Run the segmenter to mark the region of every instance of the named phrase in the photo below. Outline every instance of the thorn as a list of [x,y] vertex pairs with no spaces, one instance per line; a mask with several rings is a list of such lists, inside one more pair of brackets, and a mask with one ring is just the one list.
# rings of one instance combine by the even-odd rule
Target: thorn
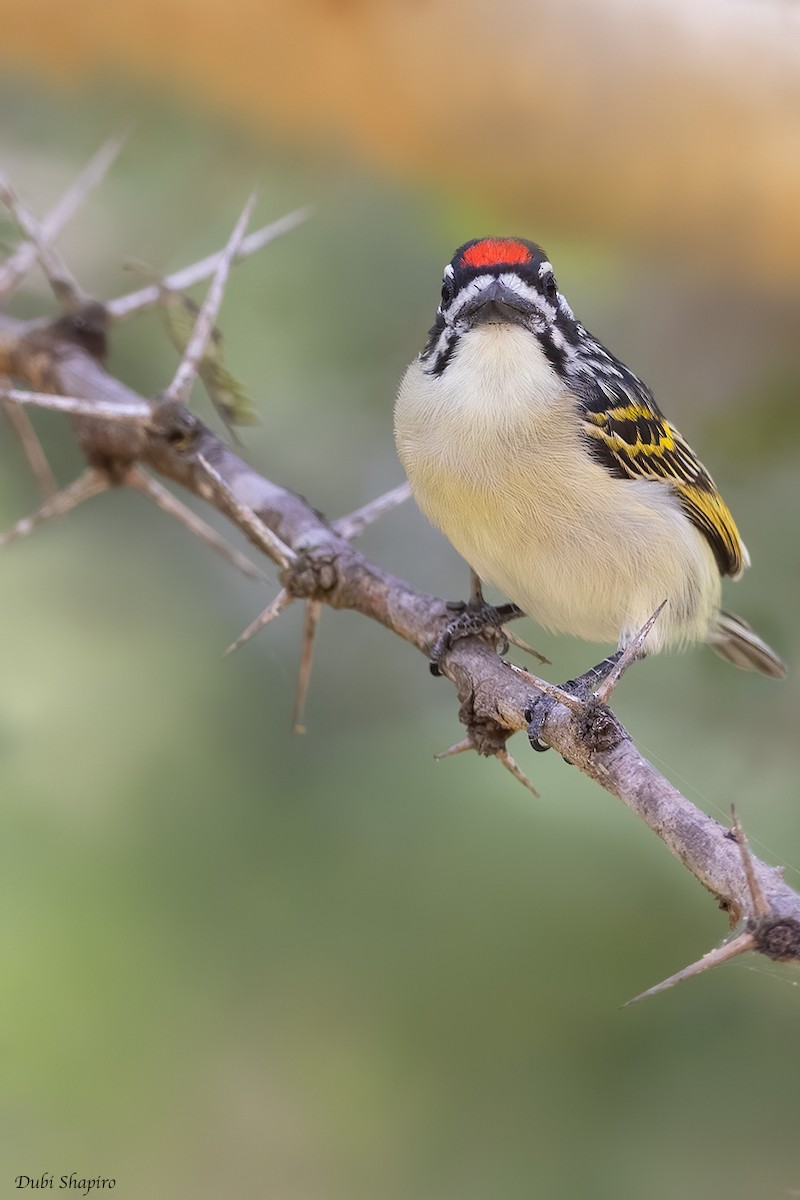
[[246,556],[230,545],[208,524],[171,492],[140,467],[131,467],[125,478],[125,482],[151,499],[164,511],[187,527],[189,531],[216,551],[228,562],[254,580],[264,582],[266,577]]
[[224,658],[233,653],[249,640],[262,628],[276,618],[293,602],[294,597],[283,587],[273,600],[243,632],[234,642],[229,645],[224,653]]
[[202,305],[179,366],[171,383],[163,395],[163,402],[186,403],[208,344],[224,294],[227,281],[234,258],[241,246],[258,194],[254,189],[246,203],[224,250],[219,257],[206,297]]
[[709,952],[696,962],[627,1001],[622,1007],[627,1007],[667,989],[695,975],[705,972],[738,955],[753,949],[756,941],[751,933],[744,932],[732,940]]
[[28,535],[41,524],[48,520],[63,516],[86,500],[107,490],[110,486],[107,475],[94,468],[87,468],[78,478],[56,493],[42,504],[35,512],[19,521],[8,531],[0,536],[0,549]]
[[295,700],[292,721],[292,732],[297,735],[306,733],[306,728],[303,722],[305,708],[310,682],[315,640],[322,609],[321,602],[314,600],[306,601],[303,639]]
[[465,738],[433,756],[435,761],[440,761],[453,756],[476,749],[468,735]]
[[477,572],[470,568],[470,604],[476,608],[485,606],[486,602],[484,598],[481,579]]
[[44,500],[50,499],[56,492],[58,487],[56,479],[37,434],[25,409],[19,405],[6,400],[3,404],[5,413],[10,425],[18,439],[36,481],[40,494]]
[[[211,255],[165,278],[158,283],[151,284],[139,290],[110,301],[105,306],[110,321],[122,320],[138,312],[155,307],[159,303],[162,287],[177,291],[184,291],[212,276],[225,252],[221,251]],[[253,232],[243,240],[235,256],[235,262],[253,255],[275,239],[295,228],[311,216],[311,209],[307,207],[296,210]]]
[[667,603],[666,598],[646,622],[625,649],[619,660],[599,687],[594,694],[596,699],[603,704],[607,703],[614,689],[630,665],[641,657],[641,649],[645,640]]
[[337,533],[345,539],[351,540],[362,533],[364,529],[382,516],[387,512],[405,502],[411,495],[409,483],[403,483],[358,509],[332,522],[332,526]]
[[772,912],[771,908],[756,877],[749,848],[745,834],[734,805],[732,805],[732,832],[739,848],[743,868],[746,878],[752,906],[751,919],[758,921],[770,916]]
[[152,416],[152,408],[146,401],[130,402],[105,401],[94,398],[90,399],[0,387],[0,399],[23,405],[33,405],[60,412],[92,418],[139,423],[151,421]]
[[[515,760],[504,747],[493,755],[513,777],[539,799],[539,794],[522,771]],[[434,759],[438,761],[476,749],[469,735],[463,739],[446,749],[434,755]]]
[[[42,221],[40,229],[46,242],[51,243],[78,210],[90,193],[101,181],[119,154],[129,135],[130,130],[126,130],[111,138],[100,148]],[[18,285],[37,260],[37,247],[31,240],[19,245],[0,268],[0,304],[7,303]]]
[[510,774],[537,798],[540,798],[540,795],[508,751],[505,748],[496,752],[495,756]]
[[23,236],[33,244],[38,261],[59,304],[67,311],[74,311],[86,303],[88,298],[82,291],[58,252],[53,249],[39,222],[22,202],[16,191],[4,174],[0,173],[0,199],[10,211]]
[[242,529],[248,533],[259,547],[284,569],[289,568],[296,560],[296,553],[278,537],[257,515],[253,510],[241,504],[226,481],[203,455],[197,455],[196,461],[206,476],[210,479],[229,513],[233,515]]
[[514,633],[506,626],[501,626],[500,630],[508,643],[533,656],[543,665],[551,665],[550,660],[543,655]]
[[[197,371],[212,405],[222,421],[232,441],[239,446],[243,445],[235,426],[259,424],[260,418],[240,383],[225,367],[223,361],[223,335],[213,324],[204,353],[198,364]],[[185,353],[200,309],[188,295],[165,288],[162,281],[162,302],[159,312],[167,334],[181,358]],[[154,279],[154,273],[150,269],[149,278]]]
[[559,687],[539,678],[526,670],[510,662],[505,662],[507,666],[515,673],[521,676],[543,694],[563,705],[576,715],[582,715],[585,710],[585,702]]

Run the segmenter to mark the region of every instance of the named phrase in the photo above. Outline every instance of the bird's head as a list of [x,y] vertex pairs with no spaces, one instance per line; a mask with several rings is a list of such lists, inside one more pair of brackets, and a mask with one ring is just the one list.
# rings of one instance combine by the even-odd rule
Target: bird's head
[[488,237],[470,241],[460,246],[444,270],[440,305],[422,358],[429,373],[438,374],[443,370],[456,348],[459,339],[478,327],[489,325],[522,327],[536,337],[549,358],[558,353],[575,322],[571,309],[559,291],[551,263],[539,245],[525,239]]

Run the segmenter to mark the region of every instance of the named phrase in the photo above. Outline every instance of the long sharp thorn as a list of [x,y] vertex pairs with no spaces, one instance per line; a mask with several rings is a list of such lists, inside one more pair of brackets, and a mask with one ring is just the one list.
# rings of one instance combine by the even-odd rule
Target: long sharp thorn
[[[130,132],[126,130],[111,138],[100,148],[41,222],[41,232],[47,242],[52,242],[77,211],[90,193],[102,180],[120,152]],[[37,258],[37,249],[33,242],[27,241],[19,245],[0,268],[0,304],[7,303],[19,283],[35,263]]]
[[351,513],[339,518],[332,523],[334,530],[341,536],[349,540],[359,535],[369,525],[377,520],[387,512],[406,501],[411,496],[409,483],[402,483],[379,497]]
[[259,630],[276,618],[292,603],[294,598],[287,590],[282,588],[270,604],[259,615],[226,650],[224,656],[232,654],[255,635]]
[[163,400],[184,404],[187,400],[208,344],[223,297],[228,277],[235,257],[241,246],[257,197],[257,193],[254,189],[243,209],[224,250],[219,258],[206,296],[199,313],[179,366],[171,383],[164,394]]
[[90,398],[73,397],[56,394],[34,392],[21,389],[0,387],[0,399],[23,405],[32,405],[70,414],[106,420],[140,423],[150,421],[152,417],[152,410],[150,405],[144,401],[119,402]]
[[61,257],[51,246],[39,222],[23,203],[8,179],[0,172],[0,199],[10,211],[23,236],[34,245],[37,258],[56,298],[63,308],[69,311],[73,311],[85,303],[87,299]]
[[436,761],[441,761],[449,757],[455,756],[462,753],[474,750],[475,747],[470,738],[467,737],[438,753],[433,756]]
[[483,593],[481,577],[470,567],[470,604],[477,608],[484,606],[485,602]]
[[646,622],[625,649],[619,660],[609,674],[595,692],[596,699],[601,703],[606,703],[625,672],[632,663],[638,659],[644,642],[667,603],[666,598]]
[[507,750],[504,748],[496,752],[495,756],[510,774],[537,798],[541,796]]
[[672,987],[695,975],[705,972],[736,956],[753,949],[755,945],[755,940],[750,932],[746,932],[704,955],[701,959],[629,1000],[622,1007],[627,1007]]
[[[115,321],[122,320],[138,312],[152,308],[160,303],[163,288],[176,291],[184,291],[212,276],[224,251],[220,251],[166,277],[162,280],[108,302],[105,307],[110,320]],[[238,262],[256,253],[275,239],[295,228],[310,217],[311,208],[302,208],[288,214],[248,235],[242,242],[235,257]]]
[[251,536],[255,543],[277,563],[287,569],[296,559],[296,553],[278,537],[257,515],[254,511],[241,503],[227,482],[204,456],[198,454],[197,463],[208,478],[224,503],[226,509],[236,520],[240,527]]
[[506,626],[501,626],[501,632],[505,638],[510,644],[531,655],[537,659],[543,665],[550,665],[550,660],[543,655],[514,633]]
[[506,665],[515,673],[522,676],[534,687],[545,695],[563,705],[576,715],[582,715],[585,710],[585,703],[577,697],[557,686],[551,684],[547,681],[543,680],[524,669],[508,661]]
[[263,583],[266,577],[246,556],[230,545],[208,524],[171,492],[141,468],[135,466],[127,473],[126,482],[151,499],[165,512],[179,521],[193,534],[223,557],[228,562],[250,578]]
[[58,487],[56,479],[45,454],[44,450],[28,415],[24,408],[9,401],[3,401],[3,407],[10,425],[19,441],[34,477],[43,500],[50,499],[56,492]]
[[292,721],[292,733],[297,734],[304,734],[307,730],[303,722],[310,682],[315,640],[322,609],[321,601],[309,600],[306,604],[303,639],[295,700]]
[[751,916],[757,920],[760,920],[771,915],[771,909],[756,877],[750,852],[746,837],[734,805],[732,805],[732,832],[738,845],[747,882],[753,911]]
[[110,485],[107,476],[94,468],[87,468],[78,478],[44,502],[35,512],[19,521],[8,531],[0,536],[0,549],[28,535],[41,524],[48,520],[63,516],[86,500],[108,489]]

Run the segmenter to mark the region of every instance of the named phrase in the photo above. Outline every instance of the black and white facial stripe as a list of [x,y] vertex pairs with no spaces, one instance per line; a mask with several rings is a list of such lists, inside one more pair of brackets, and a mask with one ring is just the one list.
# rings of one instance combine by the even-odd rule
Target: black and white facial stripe
[[651,398],[644,384],[577,321],[569,304],[558,288],[552,265],[542,249],[534,243],[521,239],[478,239],[460,247],[444,269],[441,300],[426,345],[420,355],[426,373],[437,376],[442,374],[457,352],[460,339],[473,327],[472,313],[482,293],[497,281],[517,298],[526,315],[525,325],[538,340],[542,350],[556,373],[573,387],[587,409],[597,411],[622,400]]

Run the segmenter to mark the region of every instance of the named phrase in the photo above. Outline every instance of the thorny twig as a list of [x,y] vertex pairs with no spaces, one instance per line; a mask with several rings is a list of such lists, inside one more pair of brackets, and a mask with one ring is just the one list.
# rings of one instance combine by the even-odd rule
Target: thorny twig
[[42,498],[47,499],[57,491],[57,482],[29,416],[23,407],[8,400],[2,400],[6,417],[20,444],[36,481]]
[[295,734],[305,733],[306,729],[304,723],[305,706],[310,684],[314,646],[322,610],[322,603],[316,600],[307,600],[305,608],[305,615],[303,639],[294,707],[292,719],[292,729]]
[[[40,238],[50,245],[58,234],[82,205],[92,190],[100,183],[120,152],[128,136],[126,131],[111,138],[101,147],[42,221],[39,227]],[[37,245],[32,241],[25,241],[19,245],[0,268],[0,305],[5,305],[16,287],[37,260]]]
[[274,620],[288,607],[293,603],[294,597],[283,587],[273,600],[225,650],[225,656],[232,654],[248,641],[261,629]]
[[107,490],[110,485],[108,476],[96,468],[89,467],[85,469],[77,479],[50,497],[33,513],[17,522],[11,529],[0,535],[0,549],[29,535],[40,525],[48,521],[65,515],[86,500]]
[[266,579],[264,575],[246,556],[230,545],[206,522],[158,481],[142,469],[135,466],[127,472],[124,482],[133,487],[154,501],[158,507],[184,525],[196,536],[249,578],[262,582]]
[[649,618],[626,647],[620,658],[595,692],[596,699],[602,704],[606,704],[623,675],[632,664],[640,657],[642,648],[647,637],[667,603],[665,599]]
[[405,502],[411,495],[408,483],[403,483],[381,495],[374,500],[350,513],[333,521],[333,528],[343,537],[350,540],[360,535],[367,526],[373,523],[392,509]]
[[[158,282],[109,301],[104,306],[110,321],[117,322],[156,306],[160,303],[163,289],[182,292],[212,276],[224,251],[220,251],[166,277]],[[248,235],[243,240],[233,261],[240,261],[253,255],[279,237],[295,228],[308,219],[311,210],[307,206],[288,214]]]
[[214,327],[215,321],[224,295],[225,287],[233,262],[241,246],[256,200],[255,190],[249,198],[236,224],[223,253],[219,256],[208,292],[195,322],[194,328],[174,377],[163,397],[164,402],[176,404],[188,402],[189,395]]
[[72,415],[117,422],[147,423],[152,418],[152,406],[143,398],[127,405],[113,401],[106,402],[99,398],[81,397],[29,391],[13,388],[0,388],[0,399],[20,405],[31,405],[65,413]]
[[280,539],[258,516],[253,510],[239,501],[234,490],[228,484],[219,471],[204,457],[198,455],[198,463],[204,473],[213,485],[211,489],[201,489],[204,499],[210,499],[206,492],[212,493],[216,491],[219,498],[223,500],[227,514],[233,517],[255,542],[280,566],[288,568],[296,557],[295,552]]
[[39,262],[57,299],[65,310],[76,311],[87,299],[61,257],[50,244],[40,224],[23,203],[15,190],[5,176],[0,173],[0,199],[10,211],[22,233],[34,247]]
[[[705,972],[739,955],[752,950],[762,949],[759,942],[768,941],[775,943],[769,956],[781,960],[780,946],[782,938],[780,922],[774,921],[771,907],[758,880],[744,832],[735,809],[732,807],[732,825],[730,837],[738,845],[745,874],[751,903],[744,930],[735,937],[706,953],[702,958],[626,1002],[626,1007],[666,990],[694,976]],[[785,955],[788,962],[794,955]]]
[[[116,461],[118,477],[134,466],[147,468],[184,486],[215,506],[280,567],[282,589],[254,627],[274,617],[296,597],[354,610],[377,621],[427,655],[449,620],[445,602],[420,592],[365,558],[302,498],[261,476],[180,403],[164,406],[156,420],[151,405],[104,371],[89,350],[71,343],[67,354],[58,325],[32,343],[27,325],[0,316],[0,374],[14,374],[35,388],[46,359],[48,385],[60,396],[64,410],[82,417],[75,425],[76,437],[90,461]],[[563,690],[503,661],[479,638],[467,637],[446,649],[441,668],[457,689],[468,736],[448,753],[471,749],[497,757],[518,778],[518,768],[505,749],[510,734],[524,728],[532,697],[544,695],[555,701],[542,723],[548,745],[635,811],[728,911],[733,924],[745,917],[747,943],[739,943],[778,961],[800,961],[800,896],[785,884],[779,871],[750,856],[739,827],[731,834],[692,805],[639,752],[612,712],[600,703],[590,707]],[[45,393],[4,391],[5,398],[57,407],[57,398]],[[117,303],[113,315],[118,318],[151,302],[142,292]],[[77,481],[81,488],[106,486],[101,473]]]

